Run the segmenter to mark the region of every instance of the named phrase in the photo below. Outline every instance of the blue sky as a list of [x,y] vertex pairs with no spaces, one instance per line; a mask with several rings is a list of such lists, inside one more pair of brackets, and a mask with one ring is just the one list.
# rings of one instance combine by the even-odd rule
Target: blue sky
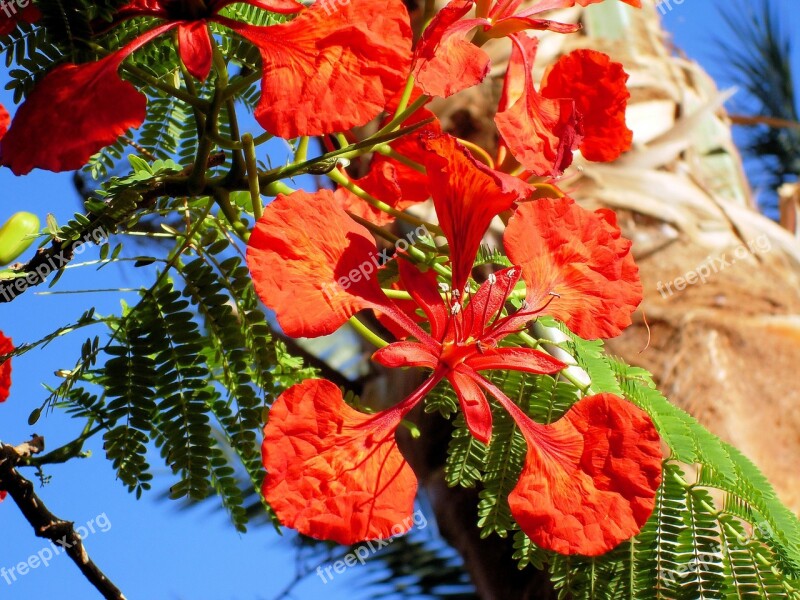
[[[272,599],[294,576],[294,548],[268,526],[241,536],[228,524],[225,515],[202,508],[181,513],[175,505],[157,500],[155,492],[138,501],[117,482],[98,442],[88,444],[93,457],[47,469],[53,480],[38,492],[53,512],[82,526],[104,514],[111,528],[87,537],[88,552],[131,599],[166,600],[185,598],[196,600],[239,600]],[[26,424],[29,413],[46,397],[40,383],[55,383],[54,370],[72,365],[83,337],[78,334],[15,361],[12,396],[0,409],[0,436],[6,443],[18,443],[34,432],[44,435],[51,449],[74,439],[81,425],[55,412],[31,428]],[[119,310],[120,293],[59,296],[28,293],[16,302],[0,305],[0,328],[18,342],[35,340],[60,325],[78,317],[92,302],[101,314]],[[69,174],[56,175],[40,172],[24,178],[15,178],[8,170],[0,170],[0,223],[20,208],[43,216],[51,211],[62,222],[80,207]],[[674,0],[664,19],[678,46],[717,76],[723,75],[711,36],[724,34],[716,14],[716,2],[709,0]],[[9,585],[0,577],[0,600],[30,597],[81,599],[98,597],[66,556],[59,556],[48,567],[35,569]],[[0,568],[10,568],[47,546],[35,536],[14,505],[7,502],[0,506]],[[98,277],[91,267],[71,269],[56,286],[59,291],[103,287],[135,287],[147,283],[136,270],[113,271],[105,268]],[[326,585],[314,576],[297,589],[294,598],[309,599],[324,595],[330,600],[352,596],[350,589],[360,578],[356,567]],[[164,489],[170,481],[167,477],[156,477],[155,489]],[[0,102],[11,108],[11,97],[0,91]],[[92,260],[92,250],[83,255],[84,260]],[[789,15],[796,29],[798,16]],[[730,83],[721,78],[723,88]]]

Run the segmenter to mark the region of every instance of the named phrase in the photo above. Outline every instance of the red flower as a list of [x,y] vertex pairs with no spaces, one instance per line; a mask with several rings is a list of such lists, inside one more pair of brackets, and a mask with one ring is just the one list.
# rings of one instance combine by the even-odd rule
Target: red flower
[[10,116],[4,106],[0,105],[0,141],[4,137],[8,129],[10,122]]
[[[10,359],[0,364],[0,403],[4,402],[8,399],[11,383],[11,373],[12,369]],[[11,339],[7,337],[0,331],[0,355],[4,355],[14,350],[14,347]],[[0,105],[0,139],[2,136],[3,117],[4,109]],[[5,491],[0,491],[0,503],[4,500],[7,495]],[[6,114],[6,123],[7,121],[7,112]]]
[[[566,33],[578,30],[579,26],[560,23],[540,18],[542,13],[550,10],[578,5],[585,6],[597,3],[603,0],[541,0],[528,9],[518,10],[523,0],[453,0],[439,11],[425,31],[415,52],[414,74],[419,85],[429,95],[445,97],[479,83],[488,74],[490,58],[487,54],[469,40],[469,34],[477,28],[481,40],[504,37],[525,30],[549,30]],[[477,10],[475,18],[463,19],[473,7]],[[622,0],[633,6],[641,7],[641,0]]]
[[630,94],[626,87],[627,76],[621,64],[612,62],[607,55],[589,50],[578,50],[564,56],[546,72],[540,92],[536,91],[533,82],[532,69],[537,47],[536,40],[521,34],[512,36],[513,45],[499,109],[495,121],[504,142],[523,166],[534,174],[558,176],[572,163],[572,151],[580,148],[587,160],[612,161],[631,146],[632,134],[625,124],[625,111]]
[[523,35],[512,36],[512,49],[498,111],[495,121],[502,140],[521,164],[535,175],[558,176],[572,163],[572,151],[578,147],[582,139],[582,126],[574,107],[574,102],[568,99],[560,100],[546,98],[535,90],[532,73],[533,61],[538,43],[536,39]]
[[10,34],[17,27],[19,22],[23,22],[31,24],[36,22],[41,18],[41,14],[38,8],[34,5],[30,3],[20,10],[16,6],[15,2],[5,2],[0,9],[0,36],[4,36]]
[[[546,312],[562,320],[572,331],[587,339],[616,337],[631,323],[631,316],[641,302],[643,290],[633,258],[630,253],[631,242],[622,237],[613,212],[602,208],[593,213],[583,209],[568,198],[542,199],[522,205],[510,219],[504,235],[504,243],[509,259],[522,268],[522,277],[527,287],[527,301],[532,306],[539,306],[554,294],[556,299],[551,302]],[[539,235],[530,235],[535,230]]]
[[571,99],[575,104],[575,110],[581,117],[584,134],[580,149],[586,159],[597,162],[611,162],[631,147],[632,133],[626,126],[625,117],[627,102],[630,97],[626,84],[628,77],[620,63],[612,62],[608,55],[592,50],[577,50],[560,58],[544,75],[541,92],[544,97],[554,99]]
[[[0,365],[0,403],[5,402],[9,396],[12,368],[10,358]],[[0,333],[0,356],[7,354],[13,351],[14,347],[11,339],[6,337],[1,331]]]
[[91,155],[115,140],[126,130],[141,125],[145,117],[146,97],[118,76],[119,65],[134,51],[164,33],[177,29],[179,55],[191,74],[203,80],[211,69],[211,43],[207,23],[215,22],[228,27],[258,47],[263,63],[262,95],[254,116],[271,133],[286,138],[342,131],[367,122],[382,111],[390,98],[403,84],[410,65],[411,37],[408,15],[401,0],[389,0],[378,5],[370,0],[352,0],[337,12],[336,18],[328,18],[323,2],[307,8],[293,0],[246,0],[249,5],[279,13],[301,13],[289,22],[261,28],[222,17],[219,13],[231,0],[213,0],[200,12],[167,0],[137,0],[120,9],[119,20],[140,16],[158,17],[167,21],[98,62],[79,65],[64,63],[43,78],[22,105],[0,150],[0,161],[19,175],[38,167],[60,172],[81,167]]
[[[429,331],[423,330],[408,313],[384,295],[376,279],[377,255],[368,231],[350,221],[326,191],[280,196],[267,208],[250,240],[247,257],[257,291],[289,335],[321,335],[332,331],[361,308],[378,310],[408,336],[376,352],[373,359],[388,367],[420,367],[432,370],[429,379],[397,406],[374,415],[363,415],[345,406],[337,387],[322,381],[304,382],[281,395],[274,405],[265,431],[263,454],[267,475],[263,492],[281,521],[308,535],[349,543],[388,536],[406,529],[417,484],[395,445],[394,432],[405,415],[444,378],[455,390],[471,433],[484,443],[491,438],[491,408],[484,393],[489,392],[516,420],[529,446],[525,469],[510,499],[513,514],[528,535],[543,547],[567,554],[599,555],[637,533],[651,512],[662,473],[659,438],[647,415],[618,397],[605,395],[582,399],[555,425],[535,423],[480,372],[496,369],[555,374],[565,365],[537,349],[500,346],[506,336],[522,330],[549,302],[502,313],[525,267],[510,267],[492,275],[476,290],[467,282],[480,240],[492,218],[530,194],[527,184],[482,167],[452,137],[444,136],[426,141],[430,187],[441,226],[448,238],[453,276],[444,298],[433,272],[424,273],[402,257],[398,263],[402,284],[429,322]],[[553,265],[567,275],[581,268],[582,256],[573,264],[569,260]],[[552,231],[528,229],[529,236],[549,238]],[[567,219],[560,227],[568,231],[573,223]],[[619,260],[608,252],[610,263]]]

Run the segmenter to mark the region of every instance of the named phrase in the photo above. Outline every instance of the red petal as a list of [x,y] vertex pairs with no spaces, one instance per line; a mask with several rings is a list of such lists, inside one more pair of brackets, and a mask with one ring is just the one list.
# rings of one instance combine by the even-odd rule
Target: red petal
[[495,117],[495,122],[503,140],[516,159],[527,169],[540,176],[558,176],[572,163],[572,151],[580,144],[580,129],[572,100],[554,100],[543,97],[535,90],[531,71],[538,41],[523,35],[515,35],[508,67],[500,110]]
[[385,301],[376,276],[378,259],[374,240],[365,228],[357,224],[338,206],[329,190],[321,190],[312,194],[300,190],[288,196],[280,195],[266,208],[262,217],[256,224],[248,244],[247,259],[256,290],[264,303],[275,311],[279,324],[287,334],[293,337],[314,337],[331,333],[337,329],[359,310]]
[[207,24],[204,20],[181,24],[178,29],[179,50],[182,61],[191,75],[201,81],[205,81],[210,72],[212,64],[212,46]]
[[543,352],[530,348],[501,347],[495,348],[490,347],[485,349],[483,353],[470,356],[465,362],[471,368],[476,371],[489,370],[512,370],[538,374],[554,374],[565,368],[565,364]]
[[468,151],[451,136],[445,135],[425,140],[425,146],[431,153],[426,163],[428,177],[439,223],[444,232],[449,244],[453,275],[452,288],[463,290],[482,239],[492,219],[502,212],[511,208],[516,201],[526,199],[532,192],[532,188],[524,182],[512,176],[495,171],[475,160]]
[[517,484],[508,499],[512,514],[524,532],[540,547],[563,554],[593,556],[606,553],[622,542],[638,534],[652,512],[662,475],[662,455],[660,438],[649,416],[636,406],[612,394],[602,394],[581,399],[556,423],[544,426],[533,421],[494,385],[472,372],[473,379],[493,395],[514,419],[527,443],[526,462]]
[[648,415],[630,403],[612,394],[603,394],[582,399],[574,405],[561,420],[550,426],[518,423],[528,444],[526,463],[517,485],[508,497],[511,512],[523,531],[540,547],[563,554],[593,556],[606,553],[622,542],[638,534],[652,512],[662,473],[662,454],[659,436]]
[[380,349],[373,354],[372,358],[380,364],[389,368],[416,367],[430,368],[433,369],[438,365],[438,355],[434,354],[427,346],[417,342],[409,342],[399,341]]
[[[12,369],[11,360],[9,359],[0,364],[0,403],[4,402],[8,399],[11,383],[11,377]],[[14,347],[11,339],[6,337],[1,331],[0,333],[0,355],[4,355],[13,351]]]
[[115,24],[130,18],[141,16],[152,16],[165,19],[170,17],[170,13],[165,4],[166,0],[132,0],[118,9],[115,14]]
[[492,432],[492,420],[491,407],[479,385],[469,376],[459,371],[458,367],[448,374],[448,379],[458,397],[461,409],[464,415],[467,427],[472,435],[481,442],[486,444],[490,443]]
[[[433,117],[434,121],[411,133],[391,142],[391,147],[399,154],[419,164],[424,166],[427,155],[427,151],[422,143],[422,139],[434,135],[440,135],[442,131],[441,124],[432,112],[426,108],[421,108],[401,124],[400,128],[404,128]],[[425,174],[392,158],[376,153],[372,162],[373,169],[385,163],[394,165],[396,174],[396,180],[401,190],[402,203],[407,207],[414,203],[423,202],[430,197],[427,178]],[[392,116],[395,112],[402,93],[397,93],[389,102],[387,109]],[[421,91],[416,87],[411,97],[412,102],[422,95]],[[387,124],[391,119],[390,115],[381,125]]]
[[573,99],[583,122],[584,138],[580,147],[583,154],[588,160],[603,162],[613,161],[631,147],[632,133],[627,127],[625,120],[626,107],[630,94],[626,86],[628,76],[620,63],[614,62],[605,54],[591,50],[578,50],[560,58],[545,74],[541,90],[543,96],[553,99],[566,98]]
[[364,124],[379,114],[385,107],[389,98],[404,85],[410,68],[411,48],[411,32],[408,14],[401,0],[389,0],[377,3],[372,0],[352,0],[337,6],[335,14],[330,14],[331,6],[325,2],[317,2],[290,22],[269,27],[256,27],[218,18],[220,22],[233,29],[254,43],[261,50],[263,75],[261,99],[255,113],[256,120],[269,132],[287,139],[307,135],[318,135],[345,130]]
[[4,106],[0,105],[0,140],[2,139],[7,131],[10,124],[10,116]]
[[416,478],[397,447],[395,439],[395,430],[403,416],[398,413],[368,415],[359,413],[344,403],[340,390],[333,384],[324,380],[308,380],[287,390],[275,402],[270,410],[262,450],[264,465],[268,473],[263,490],[264,496],[282,523],[314,538],[332,540],[344,546],[371,539],[387,538],[405,531],[409,528],[417,486]]
[[550,292],[557,294],[544,312],[564,321],[569,328],[583,338],[591,339],[616,336],[631,323],[631,316],[642,300],[642,287],[630,249],[632,243],[621,236],[614,214],[609,210],[586,211],[569,198],[541,199],[522,205],[510,219],[504,235],[504,243],[509,259],[522,268],[522,276],[527,286],[527,301],[532,309],[545,306],[550,299]]
[[464,312],[463,322],[470,327],[469,336],[477,339],[485,334],[487,326],[504,305],[509,295],[514,289],[521,275],[521,270],[516,267],[510,267],[493,274],[485,281],[471,298]]
[[424,273],[415,265],[402,258],[397,261],[402,285],[412,297],[417,305],[421,308],[427,317],[431,328],[431,337],[437,341],[441,341],[447,326],[448,314],[447,308],[440,294],[435,272],[431,269]]
[[11,127],[0,145],[0,163],[11,168],[16,175],[28,174],[34,167],[58,172],[77,169],[83,166],[93,154],[115,141],[129,129],[140,126],[146,116],[146,97],[130,83],[119,78],[117,71],[122,60],[136,49],[176,26],[168,23],[146,33],[116,52],[97,62],[78,65],[70,63],[59,65],[39,82],[17,111]]
[[[342,173],[359,187],[373,197],[398,210],[403,210],[412,203],[403,202],[400,187],[397,180],[397,173],[394,165],[387,162],[379,164],[372,164],[366,176],[353,181],[346,172]],[[394,222],[395,218],[375,207],[345,188],[340,186],[334,193],[334,197],[342,208],[353,214],[380,226],[386,225]]]
[[466,39],[467,33],[477,26],[487,24],[484,19],[461,20],[471,9],[474,3],[472,0],[454,0],[439,11],[424,32],[417,46],[413,71],[417,82],[426,94],[434,96],[447,97],[481,82],[489,72],[490,59],[486,53]]

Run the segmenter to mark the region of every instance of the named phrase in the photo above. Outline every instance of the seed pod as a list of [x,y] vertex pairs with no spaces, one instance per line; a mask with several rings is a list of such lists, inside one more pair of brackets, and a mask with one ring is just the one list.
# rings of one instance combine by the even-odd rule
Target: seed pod
[[35,235],[40,232],[40,221],[37,215],[22,211],[16,213],[6,221],[0,230],[0,266],[7,265],[15,260],[28,249],[35,239]]

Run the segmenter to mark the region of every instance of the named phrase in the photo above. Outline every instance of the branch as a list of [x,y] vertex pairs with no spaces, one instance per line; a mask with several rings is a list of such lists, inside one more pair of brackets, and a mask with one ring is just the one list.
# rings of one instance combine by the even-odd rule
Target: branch
[[[15,278],[0,280],[0,303],[11,302],[31,287],[37,286],[46,281],[49,276],[62,270],[73,258],[75,248],[85,243],[98,243],[98,232],[108,235],[114,232],[117,226],[125,222],[137,211],[153,206],[157,199],[164,196],[176,197],[189,196],[187,180],[188,170],[154,182],[152,186],[141,192],[136,201],[121,211],[111,205],[117,198],[111,200],[108,205],[108,210],[98,215],[93,215],[85,226],[81,228],[77,239],[65,240],[54,239],[50,245],[39,249],[30,262],[12,267]],[[222,153],[210,155],[208,162],[209,168],[223,163],[226,156]],[[112,217],[105,212],[113,213]]]
[[731,122],[737,125],[748,126],[756,126],[765,125],[774,129],[800,129],[800,123],[793,121],[775,117],[763,116],[729,115]]
[[89,557],[84,548],[80,536],[76,533],[72,522],[61,520],[50,512],[36,494],[32,483],[20,475],[15,466],[44,450],[44,438],[35,434],[30,441],[15,447],[0,443],[0,491],[7,491],[34,530],[37,537],[45,538],[61,546],[91,584],[108,600],[125,600],[125,596],[104,574]]

